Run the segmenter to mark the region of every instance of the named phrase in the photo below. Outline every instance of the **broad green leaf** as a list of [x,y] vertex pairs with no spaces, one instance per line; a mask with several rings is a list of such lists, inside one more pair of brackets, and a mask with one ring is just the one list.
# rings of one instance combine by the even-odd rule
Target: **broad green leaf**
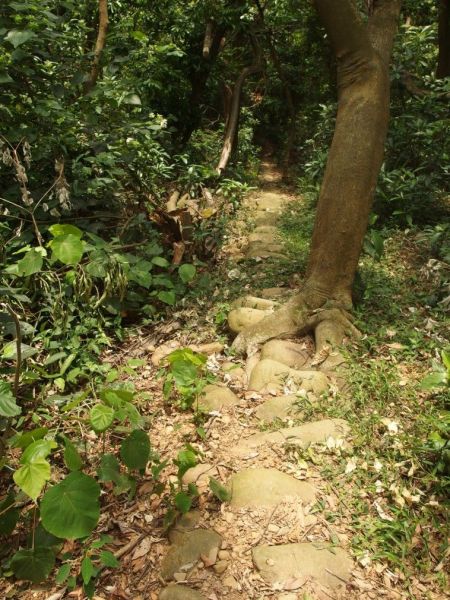
[[51,468],[49,463],[43,458],[37,458],[32,462],[24,465],[14,472],[13,477],[15,482],[28,496],[34,500],[36,500],[43,488],[46,482],[50,479],[51,473]]
[[111,568],[116,568],[120,566],[120,563],[117,558],[116,558],[112,552],[105,550],[100,553],[100,563],[105,566]]
[[16,525],[20,515],[19,509],[15,507],[16,498],[13,493],[9,493],[6,497],[0,504],[0,536],[5,535],[10,535],[14,529]]
[[174,378],[175,382],[177,386],[187,387],[193,385],[198,378],[198,369],[196,365],[189,362],[182,360],[172,362],[171,367],[171,372]]
[[441,353],[441,357],[444,365],[447,369],[449,372],[450,370],[450,350],[443,350]]
[[231,492],[213,477],[209,477],[209,486],[214,495],[222,502],[229,502],[231,498]]
[[13,447],[22,449],[23,450],[33,442],[37,440],[42,439],[48,432],[48,428],[44,427],[41,427],[25,433],[22,435],[14,439]]
[[65,582],[69,575],[71,570],[71,567],[70,563],[64,563],[59,569],[55,577],[55,582],[59,585],[60,585]]
[[79,263],[82,257],[84,250],[83,242],[78,237],[70,233],[69,234],[61,235],[53,239],[49,244],[52,250],[52,258],[58,260],[64,264],[69,265],[74,265]]
[[189,362],[195,365],[200,366],[206,364],[207,360],[207,355],[193,351],[189,348],[182,348],[174,351],[167,356],[168,362],[172,364],[177,361],[184,361]]
[[64,443],[65,447],[64,452],[64,461],[67,468],[71,471],[79,471],[83,465],[83,461],[78,451],[73,443],[66,437],[64,437]]
[[166,268],[170,266],[170,264],[168,260],[162,257],[157,256],[153,258],[151,262],[155,265],[161,267]]
[[120,452],[121,457],[125,465],[130,469],[145,469],[150,455],[150,442],[147,433],[141,430],[134,430],[128,437],[124,439],[121,445]]
[[27,446],[20,459],[20,463],[25,465],[34,462],[38,459],[45,459],[57,445],[53,440],[45,440],[41,439],[31,443],[31,444]]
[[43,258],[42,253],[33,248],[27,252],[24,256],[18,263],[18,274],[21,276],[29,276],[40,271],[42,267],[43,262]]
[[102,456],[100,462],[99,466],[97,471],[100,482],[112,482],[117,483],[120,477],[120,465],[118,460],[112,453],[107,453]]
[[12,392],[10,384],[0,380],[0,417],[6,417],[8,418],[16,416],[21,413],[21,409],[16,403],[16,401]]
[[175,505],[179,512],[183,514],[187,513],[190,509],[192,504],[192,499],[189,495],[184,492],[180,492],[175,495],[175,500],[174,498]]
[[88,584],[91,579],[91,578],[95,576],[95,572],[96,570],[91,560],[88,556],[85,556],[82,561],[81,564],[81,574],[83,581],[84,584]]
[[54,238],[70,234],[80,239],[82,238],[83,232],[77,227],[73,225],[69,224],[52,224],[48,229],[51,234]]
[[111,407],[104,404],[97,404],[91,409],[90,414],[90,422],[92,427],[96,432],[100,433],[106,431],[110,427],[114,420],[115,414],[115,410]]
[[11,29],[8,33],[4,39],[8,41],[16,48],[30,40],[36,38],[36,34],[30,30],[25,30]]
[[185,283],[187,283],[193,280],[196,274],[196,268],[194,265],[190,264],[184,264],[179,267],[179,268],[178,272],[181,280]]
[[112,536],[106,534],[102,534],[99,539],[95,541],[91,544],[91,548],[94,549],[99,549],[101,548],[106,544],[114,542]]
[[424,378],[421,383],[421,387],[424,389],[431,389],[437,387],[444,386],[447,382],[447,373],[444,371],[436,371],[431,373]]
[[91,477],[79,472],[73,472],[62,481],[47,491],[41,500],[41,517],[44,528],[58,537],[69,539],[76,539],[88,536],[98,523],[100,512],[99,500],[100,488],[97,482]]
[[180,450],[179,452],[175,461],[174,461],[178,468],[178,477],[181,478],[185,474],[187,470],[197,465],[197,455],[190,449]]
[[[17,347],[16,340],[8,343],[3,347],[2,352],[3,358],[7,360],[17,360]],[[39,352],[39,350],[28,345],[21,343],[21,356],[22,360],[29,358]]]
[[6,72],[4,71],[0,73],[0,84],[9,83],[14,82],[14,79]]
[[50,575],[55,563],[55,554],[50,548],[40,547],[33,548],[35,549],[20,550],[12,557],[10,566],[17,579],[29,581],[36,583],[43,581]]

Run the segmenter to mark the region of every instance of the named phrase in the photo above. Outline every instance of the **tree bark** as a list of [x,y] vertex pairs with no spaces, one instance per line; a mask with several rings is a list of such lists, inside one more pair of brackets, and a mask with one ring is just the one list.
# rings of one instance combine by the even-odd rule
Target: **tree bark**
[[439,6],[438,29],[438,63],[436,71],[436,78],[444,78],[450,76],[450,0],[440,0]]
[[226,168],[236,141],[237,135],[240,111],[242,90],[244,82],[248,76],[261,70],[261,64],[256,64],[244,68],[239,75],[234,86],[231,101],[231,106],[229,116],[227,120],[223,145],[220,159],[216,168],[217,173],[221,174]]
[[305,284],[299,293],[283,307],[254,326],[243,331],[235,341],[235,347],[242,351],[270,338],[287,336],[313,329],[316,333],[316,349],[328,340],[335,345],[347,332],[355,333],[348,311],[352,305],[352,286],[359,260],[378,175],[382,164],[384,145],[388,127],[390,86],[389,75],[389,63],[402,0],[374,0],[371,4],[371,12],[367,26],[362,21],[353,0],[314,0],[337,60],[338,106],[335,129],[319,197]]
[[108,4],[107,0],[98,0],[99,17],[99,21],[97,37],[94,52],[94,57],[89,77],[84,86],[84,92],[89,93],[95,86],[101,71],[101,58],[106,42],[106,36],[109,23],[108,10]]

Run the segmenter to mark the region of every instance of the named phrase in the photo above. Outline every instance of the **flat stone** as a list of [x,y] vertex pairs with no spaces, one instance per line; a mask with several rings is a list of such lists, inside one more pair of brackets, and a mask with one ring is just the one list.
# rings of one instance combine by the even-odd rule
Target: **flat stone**
[[292,369],[286,365],[271,359],[262,359],[253,369],[250,378],[249,385],[249,389],[257,391],[273,391],[277,392],[281,391],[288,381],[292,391],[302,390],[311,391],[318,395],[325,391],[328,387],[328,379],[323,373],[316,371],[301,371]]
[[276,582],[282,583],[294,579],[311,578],[330,588],[335,589],[345,585],[342,580],[348,581],[353,567],[353,562],[347,552],[343,549],[318,542],[308,542],[271,546],[264,545],[255,547],[252,552],[254,563],[265,581],[272,584]]
[[220,411],[221,409],[233,406],[239,403],[239,397],[227,387],[216,385],[206,385],[199,399],[199,406],[201,409],[209,412],[214,411]]
[[286,197],[277,193],[271,192],[263,192],[258,195],[256,202],[259,210],[264,210],[281,211],[282,208],[287,201]]
[[279,218],[280,213],[276,212],[272,212],[264,210],[258,210],[254,213],[255,215],[254,221],[256,226],[275,226]]
[[268,311],[252,308],[243,307],[231,310],[228,316],[228,324],[231,331],[235,333],[238,333],[244,329],[260,322],[269,313]]
[[159,596],[159,600],[207,600],[206,597],[201,594],[197,591],[189,588],[187,586],[183,585],[172,584],[167,587],[161,592]]
[[161,574],[164,580],[168,580],[172,579],[175,573],[190,571],[195,565],[202,555],[209,555],[215,548],[219,549],[221,545],[222,540],[221,536],[214,531],[202,529],[196,529],[182,535],[169,549],[161,565]]
[[300,426],[283,428],[272,432],[257,433],[241,441],[232,451],[239,454],[247,452],[251,449],[267,444],[281,444],[288,443],[305,448],[312,444],[324,442],[329,438],[341,438],[348,434],[350,430],[348,423],[342,419],[328,419],[306,423]]
[[301,369],[309,359],[309,355],[302,345],[288,340],[282,340],[272,339],[263,346],[261,353],[261,358],[274,360],[295,369]]
[[247,259],[256,258],[278,258],[285,259],[286,255],[282,251],[284,246],[274,244],[272,245],[261,245],[251,244],[247,250],[245,256]]
[[[270,244],[277,243],[278,239],[278,228],[274,226],[263,226],[255,229],[248,237],[249,243],[255,243]],[[262,230],[268,230],[266,231],[260,231]]]
[[168,533],[169,541],[173,544],[179,542],[182,537],[186,534],[196,529],[201,519],[201,515],[200,511],[192,510],[187,513],[183,514],[170,529]]
[[274,506],[287,497],[295,497],[307,504],[314,500],[316,495],[315,488],[308,483],[300,481],[289,475],[275,469],[256,468],[254,469],[245,469],[233,475],[230,480],[229,485],[232,494],[230,504],[235,507],[255,506],[266,507]]
[[247,295],[238,298],[232,303],[231,308],[236,309],[242,307],[244,307],[267,311],[272,311],[278,304],[270,299],[260,298],[251,295]]
[[182,477],[182,481],[185,485],[194,484],[201,490],[209,487],[209,481],[210,477],[217,478],[219,475],[217,468],[213,465],[207,464],[199,464],[194,467],[190,468]]
[[266,422],[269,423],[277,419],[282,420],[290,416],[295,416],[295,408],[299,398],[295,395],[287,395],[285,396],[279,396],[268,399],[256,408],[255,413],[257,418]]

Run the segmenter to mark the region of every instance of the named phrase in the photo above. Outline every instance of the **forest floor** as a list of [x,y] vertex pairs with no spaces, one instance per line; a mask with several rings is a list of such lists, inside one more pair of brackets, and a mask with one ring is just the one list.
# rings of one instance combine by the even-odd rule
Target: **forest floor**
[[[208,297],[197,297],[152,332],[139,331],[124,347],[105,356],[141,394],[141,409],[149,417],[152,449],[166,465],[161,480],[169,478],[175,492],[180,484],[174,460],[182,447],[195,453],[198,464],[183,475],[184,487],[194,482],[200,492],[192,507],[166,534],[163,524],[171,498],[157,492],[150,468],[141,481],[134,499],[126,501],[119,495],[110,504],[97,531],[113,535],[112,550],[121,557],[120,569],[103,571],[94,598],[148,600],[244,600],[270,598],[279,600],[411,598],[420,600],[447,598],[448,530],[443,484],[427,441],[433,432],[439,432],[446,399],[441,395],[421,390],[419,384],[448,335],[442,310],[429,307],[424,299],[433,292],[435,281],[428,248],[417,232],[396,230],[387,240],[385,257],[379,262],[364,257],[362,270],[366,286],[364,303],[356,309],[357,322],[364,334],[360,341],[348,340],[341,354],[334,351],[316,356],[312,337],[272,342],[245,361],[233,354],[226,321],[236,330],[269,312],[293,292],[303,272],[314,211],[306,198],[300,198],[281,185],[278,172],[268,163],[263,165],[261,187],[248,195],[232,223],[213,277],[218,284]],[[173,350],[191,345],[208,353],[208,385],[189,411],[163,397],[164,358]],[[11,587],[7,597],[54,599],[83,596],[81,588],[71,592],[35,586],[17,597]],[[220,486],[212,494],[210,476]],[[251,295],[236,306],[234,300]]]

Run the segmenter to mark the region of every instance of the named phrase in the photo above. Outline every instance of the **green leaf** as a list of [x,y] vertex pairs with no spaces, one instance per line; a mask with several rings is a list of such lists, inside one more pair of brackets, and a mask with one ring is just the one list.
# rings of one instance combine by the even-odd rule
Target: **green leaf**
[[83,465],[83,461],[78,451],[73,443],[66,437],[64,437],[64,443],[65,447],[64,452],[64,461],[67,468],[71,471],[79,471]]
[[[2,352],[3,358],[7,360],[17,360],[17,347],[16,340],[8,343],[3,347]],[[37,349],[30,346],[22,343],[21,346],[21,356],[22,360],[29,358],[39,352]]]
[[60,568],[57,573],[55,577],[55,582],[59,585],[60,585],[65,582],[68,577],[70,573],[71,567],[70,563],[64,563]]
[[190,264],[184,264],[180,266],[178,271],[180,278],[183,282],[183,283],[187,283],[193,280],[196,274],[196,268],[194,265]]
[[48,245],[52,250],[52,258],[58,260],[64,264],[69,265],[74,265],[79,263],[82,257],[84,250],[83,242],[76,235],[69,233],[70,234],[61,235],[50,241]]
[[100,482],[111,482],[118,483],[120,476],[120,465],[118,460],[112,453],[107,453],[102,456],[100,462],[99,466],[97,471]]
[[20,463],[25,465],[34,462],[38,459],[45,459],[57,445],[53,440],[45,440],[41,439],[31,443],[31,444],[27,446],[20,459]]
[[14,29],[9,31],[5,38],[8,41],[16,48],[21,45],[32,39],[37,38],[36,34],[32,31],[28,30],[22,30]]
[[92,427],[96,432],[100,433],[106,431],[110,427],[113,422],[115,415],[115,410],[111,407],[104,404],[97,404],[91,409],[90,414],[90,422]]
[[187,470],[197,465],[197,458],[196,453],[189,449],[179,451],[177,458],[174,462],[178,468],[178,477],[181,478],[185,474]]
[[19,448],[23,450],[33,442],[37,440],[42,439],[48,432],[48,428],[44,427],[41,427],[25,433],[22,435],[14,439],[12,446],[16,448]]
[[431,373],[424,378],[421,383],[421,389],[431,389],[435,387],[445,386],[447,382],[447,373],[444,371],[436,371]]
[[99,502],[100,488],[97,482],[91,477],[79,472],[73,472],[62,481],[46,492],[41,502],[41,517],[44,528],[58,537],[69,539],[75,539],[84,537],[90,534],[97,524],[100,516],[100,509]]
[[120,452],[121,457],[125,465],[130,469],[145,469],[150,455],[150,442],[147,433],[141,430],[134,430],[128,437],[124,439],[121,445]]
[[16,498],[13,493],[9,493],[6,497],[0,504],[0,535],[10,535],[14,529],[16,525],[20,515],[19,509],[15,507]]
[[14,472],[13,477],[15,482],[28,496],[34,500],[36,500],[43,488],[46,482],[50,479],[51,473],[51,468],[49,463],[43,458],[38,458],[30,463],[24,465]]
[[229,502],[231,499],[231,492],[213,477],[209,477],[209,486],[213,494],[222,502]]
[[16,416],[21,413],[21,409],[16,403],[16,401],[12,392],[10,384],[0,380],[0,417],[6,417],[8,418]]
[[50,548],[40,547],[33,548],[35,549],[20,550],[12,557],[10,566],[17,579],[29,581],[37,583],[46,579],[50,575],[55,563],[55,554]]
[[169,261],[166,259],[162,257],[157,256],[153,258],[151,262],[155,265],[165,268],[169,267],[170,265]]
[[100,553],[100,560],[101,564],[107,567],[112,568],[116,568],[120,566],[120,563],[113,553],[105,550]]
[[85,556],[82,561],[81,564],[81,574],[83,581],[84,584],[88,584],[91,579],[91,578],[95,576],[95,571],[96,571],[93,564],[91,560],[88,556]]
[[0,82],[1,84],[14,82],[14,79],[6,72],[4,71],[0,73]]
[[43,262],[43,258],[42,253],[37,250],[38,249],[33,248],[27,252],[24,256],[18,263],[18,274],[21,276],[29,276],[40,271],[42,267]]
[[83,232],[77,227],[73,225],[69,224],[52,224],[48,229],[48,230],[54,238],[70,234],[80,239],[82,238]]
[[95,541],[91,544],[91,548],[93,549],[97,549],[101,548],[106,544],[113,542],[113,540],[112,536],[106,534],[102,534],[99,539]]
[[171,372],[174,378],[175,382],[177,386],[186,387],[194,385],[198,377],[198,369],[196,365],[186,361],[182,360],[171,363]]
[[446,350],[444,350],[441,352],[441,356],[444,366],[448,369],[446,370],[450,371],[450,351]]
[[192,498],[184,492],[180,492],[176,494],[174,501],[175,505],[179,512],[183,514],[187,513],[190,509],[192,504]]

